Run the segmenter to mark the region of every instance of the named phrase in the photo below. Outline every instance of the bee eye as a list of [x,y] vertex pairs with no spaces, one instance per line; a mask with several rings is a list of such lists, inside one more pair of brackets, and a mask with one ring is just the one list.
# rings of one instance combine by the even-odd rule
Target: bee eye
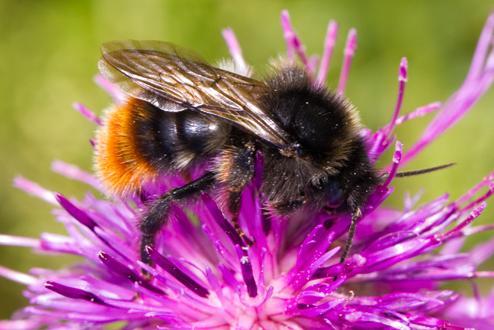
[[335,208],[339,206],[343,203],[344,199],[343,192],[342,188],[339,182],[335,180],[330,180],[326,185],[325,190],[328,201],[328,206],[334,208]]

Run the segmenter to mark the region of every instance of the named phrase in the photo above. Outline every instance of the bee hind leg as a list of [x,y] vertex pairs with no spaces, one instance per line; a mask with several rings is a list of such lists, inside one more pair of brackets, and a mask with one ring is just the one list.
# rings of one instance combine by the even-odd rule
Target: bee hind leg
[[207,173],[195,180],[183,186],[170,191],[155,201],[153,203],[145,216],[141,220],[139,227],[141,233],[140,252],[141,261],[147,264],[151,264],[151,260],[146,248],[149,246],[153,246],[157,232],[167,223],[167,215],[170,203],[184,200],[193,196],[207,189],[215,183],[215,174],[211,172],[207,172]]

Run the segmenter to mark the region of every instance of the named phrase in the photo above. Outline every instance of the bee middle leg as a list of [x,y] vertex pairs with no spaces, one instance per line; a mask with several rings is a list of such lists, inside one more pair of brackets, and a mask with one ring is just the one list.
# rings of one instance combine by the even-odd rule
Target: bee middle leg
[[226,184],[226,205],[231,215],[231,222],[237,232],[247,245],[252,245],[253,241],[243,232],[240,226],[238,217],[241,204],[241,193],[243,189],[253,179],[255,164],[255,154],[256,150],[254,142],[250,141],[244,141],[228,148],[220,155],[218,165],[218,177],[220,182]]
[[228,201],[228,209],[232,216],[232,224],[235,229],[237,233],[248,246],[252,246],[254,244],[253,240],[249,238],[241,228],[238,217],[241,203],[241,192],[233,191],[229,191],[227,199]]
[[207,173],[195,180],[181,187],[172,190],[165,194],[154,202],[143,219],[141,221],[139,227],[142,236],[140,243],[140,253],[141,261],[147,264],[151,264],[151,260],[146,248],[154,245],[155,237],[157,233],[167,222],[167,215],[170,203],[183,200],[191,197],[207,189],[215,183],[215,174],[211,172],[207,172]]

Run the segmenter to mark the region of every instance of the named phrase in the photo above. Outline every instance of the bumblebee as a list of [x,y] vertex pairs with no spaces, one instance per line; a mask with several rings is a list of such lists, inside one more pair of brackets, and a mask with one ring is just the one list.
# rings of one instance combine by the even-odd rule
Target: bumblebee
[[203,175],[181,187],[171,190],[151,203],[140,223],[140,253],[142,261],[151,263],[145,247],[153,245],[156,234],[167,222],[167,213],[171,202],[182,202],[202,192],[220,187],[225,191],[225,204],[233,225],[242,234],[238,224],[241,192],[254,176],[256,152],[263,153],[264,165],[261,192],[267,206],[280,214],[290,214],[298,210],[327,208],[339,212],[348,212],[352,215],[348,239],[340,257],[343,262],[348,253],[357,221],[361,215],[360,209],[381,179],[367,156],[357,113],[347,100],[322,86],[316,86],[303,69],[290,65],[280,68],[265,80],[258,80],[209,65],[198,57],[169,43],[150,41],[122,41],[103,44],[99,68],[103,75],[122,89],[127,95],[127,101],[107,111],[104,124],[97,134],[95,165],[97,172],[110,191],[116,194],[137,193],[145,183],[156,179],[163,174],[189,170],[197,164],[207,164],[207,169]]

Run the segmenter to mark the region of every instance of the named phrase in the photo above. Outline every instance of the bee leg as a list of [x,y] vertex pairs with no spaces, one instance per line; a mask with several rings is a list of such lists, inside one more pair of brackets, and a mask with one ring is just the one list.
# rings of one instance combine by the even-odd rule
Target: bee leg
[[189,198],[205,190],[215,183],[215,174],[211,172],[207,172],[206,174],[195,180],[181,187],[172,190],[155,201],[145,216],[141,221],[139,227],[141,234],[140,251],[141,261],[147,264],[151,264],[150,257],[146,249],[147,246],[153,246],[156,234],[167,222],[167,213],[171,202],[180,201],[184,199]]
[[350,226],[349,228],[348,235],[342,254],[340,258],[340,263],[343,263],[348,255],[350,251],[355,233],[356,225],[358,221],[362,216],[362,212],[361,211],[358,207],[352,212]]
[[238,234],[244,241],[249,246],[253,244],[252,240],[248,238],[242,230],[240,226],[238,217],[241,204],[241,193],[243,189],[253,178],[255,165],[255,153],[256,149],[253,141],[246,141],[239,143],[228,148],[221,154],[218,162],[219,166],[217,173],[219,173],[219,180],[227,185],[227,208],[231,215],[231,222]]
[[248,237],[243,231],[240,226],[238,217],[239,213],[240,205],[241,201],[240,196],[241,198],[241,192],[231,191],[228,197],[228,209],[232,216],[232,224],[238,234],[248,246],[252,246],[254,244],[253,240]]

